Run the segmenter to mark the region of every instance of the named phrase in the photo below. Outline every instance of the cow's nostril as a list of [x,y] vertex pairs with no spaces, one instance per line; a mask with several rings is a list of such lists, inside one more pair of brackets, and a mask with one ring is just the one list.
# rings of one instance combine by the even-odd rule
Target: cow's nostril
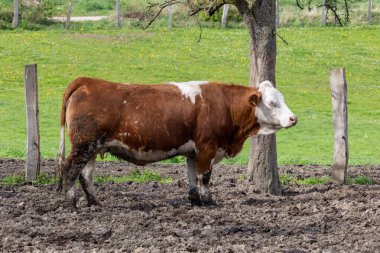
[[297,117],[296,116],[292,116],[291,115],[290,120],[293,124],[296,124],[297,120]]

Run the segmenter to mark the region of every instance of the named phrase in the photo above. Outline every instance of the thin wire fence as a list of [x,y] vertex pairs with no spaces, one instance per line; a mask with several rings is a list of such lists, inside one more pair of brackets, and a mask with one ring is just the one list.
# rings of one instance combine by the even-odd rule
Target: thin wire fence
[[[330,89],[330,86],[326,85],[281,85],[277,88],[281,89],[290,88],[319,88]],[[372,88],[376,89],[380,89],[380,85],[367,86],[351,84],[347,87],[350,88],[355,88],[368,89]],[[0,92],[24,92],[24,87],[16,87],[18,88],[4,89],[0,88]],[[39,89],[58,89],[63,90],[67,88],[67,86],[41,86],[43,87],[39,87]]]
[[[305,152],[301,155],[290,155],[285,159],[288,161],[308,161],[316,163],[327,163],[332,160],[333,152],[332,153],[333,141],[333,129],[331,125],[331,132],[321,135],[313,129],[309,129],[314,133],[307,136],[296,136],[281,132],[277,136],[277,143],[282,153],[281,146],[285,146],[290,143],[295,145],[302,142],[312,145],[316,145],[325,148],[318,153],[311,154],[309,150],[305,149]],[[367,147],[372,150],[371,154],[377,152],[379,155],[356,155],[350,150],[349,163],[358,164],[371,164],[380,163],[380,148],[377,144],[380,141],[370,136],[364,137],[362,141],[368,144]],[[0,154],[22,156],[25,152],[26,141],[22,140],[22,143],[18,140],[10,141],[0,140]],[[46,143],[46,139],[55,139],[52,136],[46,137],[46,129],[44,129],[45,122],[41,121],[41,144],[42,142],[41,152],[43,157],[52,156],[58,149],[58,142],[53,146],[43,147]],[[310,89],[321,88],[330,91],[330,85],[279,85],[279,89],[294,89],[301,88]],[[43,96],[46,92],[54,90],[63,93],[67,86],[45,86],[41,85],[39,88],[41,101],[49,98]],[[21,99],[24,100],[24,86],[12,88],[0,88],[0,95],[7,97],[6,93],[19,93]],[[26,127],[18,122],[10,126],[11,131],[20,135],[26,135]],[[365,86],[361,85],[349,84],[348,89],[348,96],[352,88],[365,89],[380,89],[380,85],[373,85]],[[321,118],[327,118],[326,113],[318,118],[319,111],[316,117],[309,118],[304,118],[304,121],[321,122]],[[360,139],[356,134],[354,142],[350,135],[350,123],[349,125],[349,146],[353,145]],[[19,106],[19,110],[13,116],[16,118],[25,113],[25,109]],[[232,160],[237,161],[243,161],[245,159],[241,155]],[[357,118],[353,119],[349,117],[348,120],[353,123],[357,122]],[[40,107],[40,113],[44,115],[44,107]],[[61,97],[58,97],[59,102],[56,103],[60,106]],[[57,141],[59,136],[59,130],[57,127]],[[307,110],[302,113],[308,115]],[[324,125],[327,120],[322,120]],[[283,159],[279,156],[279,160]],[[320,135],[315,135],[316,132]],[[0,104],[2,99],[0,98]]]

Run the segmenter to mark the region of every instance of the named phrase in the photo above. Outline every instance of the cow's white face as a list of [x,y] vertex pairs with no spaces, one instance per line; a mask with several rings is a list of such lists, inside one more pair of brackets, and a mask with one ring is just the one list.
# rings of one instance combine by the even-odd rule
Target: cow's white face
[[261,101],[257,103],[256,108],[256,116],[260,125],[260,129],[258,134],[271,134],[283,128],[289,128],[297,124],[297,118],[291,111],[287,106],[284,101],[283,95],[276,89],[274,87],[272,83],[268,81],[263,81],[265,82],[260,83],[258,89],[262,93],[262,97]]

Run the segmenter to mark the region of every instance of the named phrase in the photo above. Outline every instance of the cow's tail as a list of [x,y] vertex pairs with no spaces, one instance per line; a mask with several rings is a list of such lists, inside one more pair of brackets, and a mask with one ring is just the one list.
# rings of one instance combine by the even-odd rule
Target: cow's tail
[[62,176],[64,163],[65,159],[65,125],[61,125],[60,134],[60,143],[56,161],[56,174],[58,182],[57,189],[59,192],[62,190],[62,186],[63,180]]
[[71,83],[69,85],[65,92],[63,97],[62,104],[60,120],[60,143],[58,152],[56,160],[56,172],[55,170],[58,185],[57,186],[57,191],[62,191],[63,187],[63,171],[65,163],[65,137],[66,115],[66,111],[67,103],[71,95],[81,86],[87,83],[89,79],[87,78],[83,78],[83,77],[75,80]]

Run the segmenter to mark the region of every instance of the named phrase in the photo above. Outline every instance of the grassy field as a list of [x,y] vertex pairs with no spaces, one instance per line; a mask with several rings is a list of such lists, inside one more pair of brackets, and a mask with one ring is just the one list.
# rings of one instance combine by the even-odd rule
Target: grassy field
[[[154,27],[146,31],[135,29],[116,31],[111,29],[103,30],[86,30],[85,25],[69,32],[57,29],[32,32],[20,30],[0,32],[0,157],[8,157],[21,158],[25,157],[26,130],[23,79],[24,64],[38,63],[39,91],[39,107],[42,157],[55,158],[59,143],[59,116],[62,93],[69,82],[78,76],[88,76],[123,82],[156,83],[171,81],[210,80],[247,84],[249,71],[248,52],[248,34],[245,28],[224,29],[215,29],[204,28],[201,42],[197,44],[199,33],[198,28],[178,28],[168,32],[165,28]],[[342,66],[346,68],[348,88],[350,164],[380,164],[379,130],[380,124],[380,39],[378,26],[367,27],[327,28],[280,28],[279,33],[289,42],[288,46],[278,40],[277,75],[278,88],[284,95],[287,103],[299,119],[299,124],[294,128],[277,133],[278,147],[278,159],[280,164],[330,164],[332,159],[332,135],[331,98],[329,88],[329,69]],[[240,155],[231,160],[232,163],[247,163],[248,144]]]

